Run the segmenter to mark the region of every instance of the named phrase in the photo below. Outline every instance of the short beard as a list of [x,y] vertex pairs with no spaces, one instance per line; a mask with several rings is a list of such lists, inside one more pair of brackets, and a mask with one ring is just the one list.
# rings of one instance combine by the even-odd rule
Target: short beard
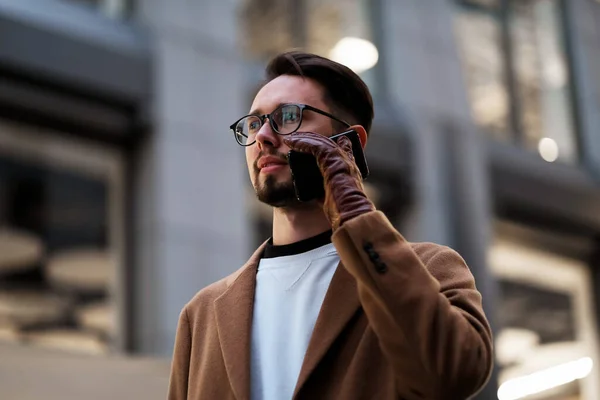
[[258,200],[273,207],[279,208],[299,206],[302,204],[296,197],[294,185],[291,181],[287,182],[277,183],[274,176],[267,176],[263,184],[257,183],[255,190]]

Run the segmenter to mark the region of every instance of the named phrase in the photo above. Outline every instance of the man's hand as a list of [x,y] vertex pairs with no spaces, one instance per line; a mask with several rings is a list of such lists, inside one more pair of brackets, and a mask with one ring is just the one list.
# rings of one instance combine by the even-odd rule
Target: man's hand
[[345,137],[341,137],[337,143],[325,136],[310,132],[297,132],[284,138],[283,142],[293,150],[312,154],[316,159],[321,172],[324,178],[325,197],[323,207],[325,213],[334,231],[346,221],[364,213],[375,210],[374,206],[365,194],[360,172],[354,160],[351,141]]

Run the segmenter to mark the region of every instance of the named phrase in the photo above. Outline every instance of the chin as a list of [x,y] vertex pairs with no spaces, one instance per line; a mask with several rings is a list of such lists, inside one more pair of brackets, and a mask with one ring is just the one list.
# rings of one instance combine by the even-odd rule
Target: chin
[[276,208],[296,206],[302,204],[296,199],[295,189],[293,184],[291,178],[283,180],[276,179],[276,177],[272,175],[268,175],[263,179],[259,179],[259,184],[254,185],[255,190],[258,200],[273,207],[278,207]]
[[291,174],[283,171],[276,171],[278,172],[267,173],[269,174],[259,173],[256,180],[261,187],[266,188],[269,186],[276,187],[280,185],[285,186],[293,185]]

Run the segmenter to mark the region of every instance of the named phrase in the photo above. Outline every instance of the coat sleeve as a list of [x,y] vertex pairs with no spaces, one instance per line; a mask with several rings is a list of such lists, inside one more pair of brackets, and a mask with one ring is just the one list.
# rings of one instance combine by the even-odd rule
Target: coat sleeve
[[356,278],[359,298],[370,325],[379,340],[381,348],[395,371],[399,396],[408,399],[466,399],[480,390],[489,378],[493,366],[492,333],[483,311],[481,295],[476,288],[473,276],[462,258],[450,248],[433,244],[422,244],[418,255],[410,244],[393,227],[384,214],[375,210],[348,221],[334,233],[333,240],[344,266]]
[[190,326],[186,307],[181,311],[177,328],[173,354],[168,392],[168,400],[186,400],[187,398],[189,370],[191,349],[191,337]]

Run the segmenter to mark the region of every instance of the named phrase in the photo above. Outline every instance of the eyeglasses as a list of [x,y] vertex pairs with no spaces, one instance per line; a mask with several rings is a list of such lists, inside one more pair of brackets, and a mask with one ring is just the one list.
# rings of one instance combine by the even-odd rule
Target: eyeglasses
[[256,135],[264,124],[264,120],[268,119],[271,128],[279,135],[288,135],[297,131],[300,127],[302,123],[303,115],[304,110],[309,110],[328,117],[350,128],[350,124],[326,112],[306,104],[282,104],[269,114],[259,115],[248,115],[241,118],[229,127],[233,132],[237,142],[242,146],[250,146],[256,142]]

